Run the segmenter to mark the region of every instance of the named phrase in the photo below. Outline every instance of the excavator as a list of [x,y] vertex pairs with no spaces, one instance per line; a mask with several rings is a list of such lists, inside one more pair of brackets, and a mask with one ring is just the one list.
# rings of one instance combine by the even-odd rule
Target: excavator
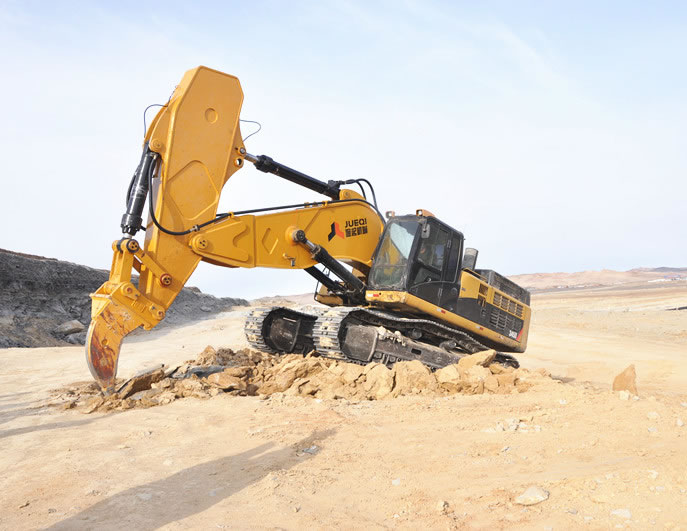
[[[141,158],[128,187],[125,212],[121,221],[122,236],[112,243],[113,257],[109,278],[92,296],[92,318],[86,338],[86,355],[90,372],[105,393],[114,392],[118,360],[123,338],[139,327],[149,330],[159,324],[200,261],[228,268],[272,268],[304,270],[317,281],[315,300],[322,304],[299,308],[276,307],[251,309],[245,323],[245,335],[252,348],[275,353],[311,353],[361,364],[377,362],[389,365],[401,360],[418,360],[433,370],[457,362],[461,357],[488,349],[499,350],[495,361],[518,367],[518,361],[510,353],[522,353],[526,349],[531,313],[529,292],[493,270],[476,269],[477,250],[464,247],[464,235],[421,208],[411,215],[382,214],[377,207],[374,189],[367,179],[321,181],[265,156],[247,153],[240,130],[240,112],[243,100],[242,86],[236,77],[202,66],[189,70],[146,130]],[[247,164],[322,195],[322,201],[217,213],[220,195],[230,177]],[[146,234],[142,246],[134,237],[140,230]],[[147,202],[147,221],[143,222]]]

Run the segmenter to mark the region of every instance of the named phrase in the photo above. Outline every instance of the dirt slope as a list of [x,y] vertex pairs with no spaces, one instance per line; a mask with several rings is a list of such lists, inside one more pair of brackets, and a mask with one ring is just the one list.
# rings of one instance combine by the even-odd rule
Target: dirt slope
[[[52,346],[66,345],[68,337],[54,333],[55,328],[66,321],[77,320],[85,327],[89,325],[91,306],[89,294],[95,291],[108,277],[108,272],[54,259],[12,252],[0,249],[0,348]],[[218,298],[202,293],[196,288],[184,288],[175,301],[160,326],[166,327],[204,318],[238,305],[245,305],[246,301],[240,299]],[[83,344],[85,333],[76,333],[70,340]]]
[[[275,392],[267,398],[220,393],[210,398],[183,398],[158,407],[86,415],[79,410],[46,407],[54,390],[89,378],[80,346],[0,350],[0,490],[0,528],[111,529],[187,529],[191,528],[278,529],[327,528],[358,529],[456,529],[685,528],[687,497],[687,391],[685,311],[666,311],[687,299],[687,286],[663,282],[645,289],[606,289],[534,295],[535,318],[529,351],[520,358],[527,369],[549,368],[555,378],[543,378],[525,391],[508,394],[410,395],[373,400],[318,399]],[[124,377],[162,362],[174,365],[196,357],[206,346],[245,348],[241,327],[244,310],[178,328],[151,332],[125,344],[119,370]],[[632,362],[637,366],[639,398],[624,400],[609,388],[615,374]],[[548,499],[530,507],[517,504],[518,496],[532,485],[548,491]]]

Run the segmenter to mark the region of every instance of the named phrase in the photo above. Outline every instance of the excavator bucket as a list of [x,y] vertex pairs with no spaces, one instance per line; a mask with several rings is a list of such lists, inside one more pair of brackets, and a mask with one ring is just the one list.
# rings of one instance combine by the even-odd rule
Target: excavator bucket
[[88,331],[86,343],[86,354],[89,370],[94,378],[106,393],[110,393],[114,391],[119,354],[122,340],[126,335],[142,324],[124,307],[111,300],[105,307],[91,322]]

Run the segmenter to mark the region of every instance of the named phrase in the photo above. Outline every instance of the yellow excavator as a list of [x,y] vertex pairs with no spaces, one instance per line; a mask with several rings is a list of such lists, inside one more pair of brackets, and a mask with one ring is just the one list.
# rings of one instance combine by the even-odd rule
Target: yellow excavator
[[[390,365],[400,360],[419,360],[432,369],[456,362],[463,356],[490,348],[498,350],[497,362],[517,366],[517,360],[507,353],[525,352],[531,314],[529,292],[496,272],[476,268],[477,250],[464,247],[464,236],[425,210],[402,216],[379,213],[372,184],[363,179],[321,181],[264,156],[254,156],[246,151],[239,128],[243,94],[238,78],[203,66],[188,71],[146,131],[141,159],[128,188],[125,213],[121,221],[122,237],[111,244],[114,252],[109,279],[92,296],[92,317],[86,341],[87,363],[92,374],[105,392],[113,391],[122,339],[139,326],[149,331],[164,319],[166,312],[201,260],[222,267],[303,269],[318,281],[315,299],[324,305],[305,308],[258,308],[251,311],[245,323],[246,340],[256,349],[279,353],[316,351],[320,355],[360,363],[379,362]],[[222,213],[217,212],[221,191],[230,177],[246,163],[323,195],[323,201]],[[146,231],[143,247],[133,237],[141,230]],[[147,202],[147,223],[142,223]]]

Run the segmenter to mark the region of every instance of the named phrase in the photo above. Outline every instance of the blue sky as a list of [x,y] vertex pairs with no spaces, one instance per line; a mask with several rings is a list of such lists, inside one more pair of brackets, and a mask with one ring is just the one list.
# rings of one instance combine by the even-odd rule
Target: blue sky
[[[366,177],[374,182],[382,209],[405,213],[424,207],[465,233],[469,245],[480,248],[480,265],[509,274],[535,272],[687,265],[686,192],[687,4],[676,2],[208,2],[149,4],[134,2],[5,2],[0,2],[0,65],[4,74],[0,92],[4,104],[0,148],[3,162],[0,247],[64,259],[102,268],[110,266],[110,242],[118,237],[126,186],[139,157],[144,107],[166,99],[186,69],[202,64],[234,74],[241,80],[245,96],[242,117],[261,121],[264,130],[246,143],[250,152],[263,153],[321,179]],[[202,265],[189,283],[216,294],[246,297],[309,291],[314,286],[307,274],[292,271],[228,270]],[[240,209],[317,199],[311,192],[248,168],[237,173],[224,188],[222,209]]]

